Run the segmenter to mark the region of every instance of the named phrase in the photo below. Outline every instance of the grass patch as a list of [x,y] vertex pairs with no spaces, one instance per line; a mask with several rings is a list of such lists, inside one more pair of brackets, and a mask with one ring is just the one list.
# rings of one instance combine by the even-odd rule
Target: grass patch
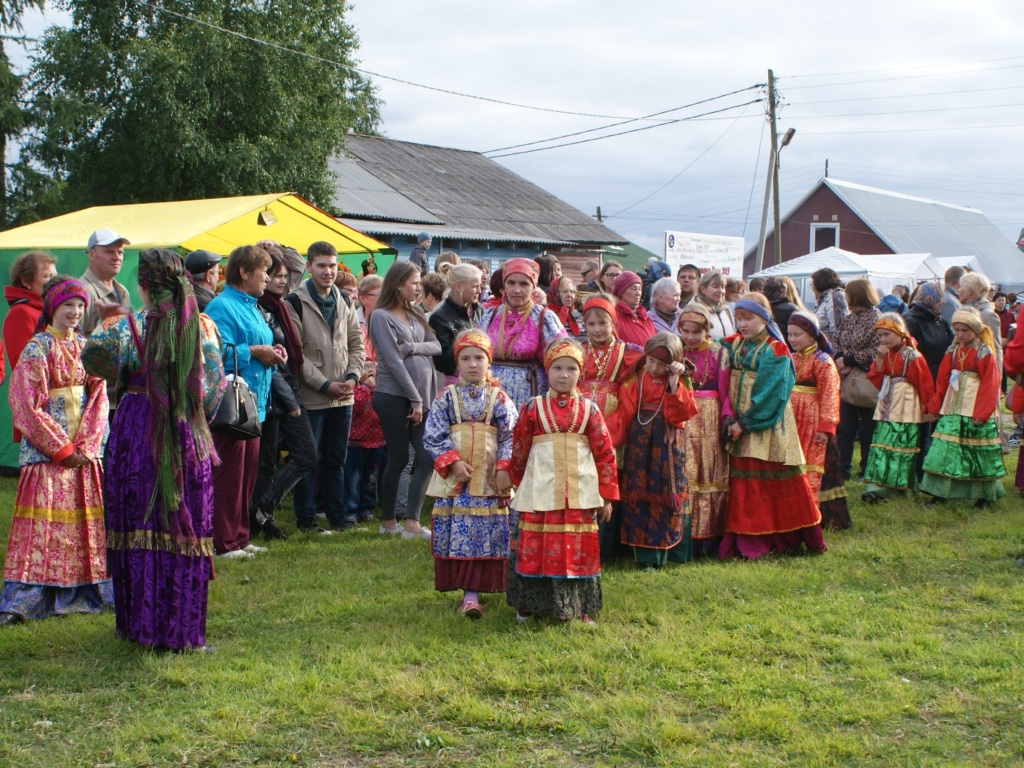
[[[172,655],[142,650],[112,638],[113,616],[75,617],[16,626],[0,631],[0,764],[26,768],[64,766],[443,766],[1009,765],[1024,762],[1024,584],[1020,565],[1023,502],[1007,479],[1008,496],[989,511],[954,505],[927,509],[914,500],[863,507],[856,482],[850,484],[854,529],[825,536],[830,550],[823,556],[772,557],[758,563],[704,562],[643,574],[627,563],[605,569],[605,606],[596,628],[517,623],[500,596],[484,596],[485,617],[476,624],[457,617],[455,596],[434,593],[428,546],[376,535],[376,526],[329,537],[295,536],[254,560],[219,563],[211,586],[208,641],[218,649],[214,655]],[[0,539],[6,541],[16,481],[0,478]]]

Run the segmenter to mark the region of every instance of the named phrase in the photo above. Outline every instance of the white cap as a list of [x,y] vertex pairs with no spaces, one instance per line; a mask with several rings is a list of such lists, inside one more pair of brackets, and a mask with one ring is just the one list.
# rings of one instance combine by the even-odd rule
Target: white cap
[[91,249],[98,245],[105,246],[120,242],[126,244],[130,244],[129,240],[119,235],[111,229],[101,229],[94,232],[89,236],[87,249]]

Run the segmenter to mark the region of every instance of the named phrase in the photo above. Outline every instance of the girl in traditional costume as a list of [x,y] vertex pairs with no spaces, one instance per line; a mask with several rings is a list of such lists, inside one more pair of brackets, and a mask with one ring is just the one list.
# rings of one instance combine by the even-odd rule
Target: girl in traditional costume
[[598,543],[598,519],[607,521],[611,514],[611,501],[620,498],[612,439],[596,404],[579,396],[577,386],[584,355],[577,343],[560,338],[549,345],[543,357],[551,388],[545,395],[531,399],[522,410],[514,431],[510,477],[518,489],[511,508],[518,513],[518,551],[511,557],[507,599],[521,620],[540,613],[561,620],[579,619],[588,624],[602,605]]
[[426,494],[435,498],[432,516],[432,545],[435,568],[435,589],[441,591],[464,590],[459,612],[475,620],[482,615],[479,592],[505,592],[510,540],[508,501],[511,487],[509,472],[512,450],[512,431],[518,417],[513,403],[489,375],[492,349],[489,337],[478,328],[461,332],[454,341],[453,350],[460,382],[446,387],[432,404],[426,424],[424,444],[434,459],[434,473]]
[[995,342],[989,329],[982,321],[977,311],[968,307],[954,313],[951,320],[955,342],[948,350],[941,363],[934,393],[927,407],[928,414],[937,421],[925,461],[921,490],[933,497],[929,504],[948,499],[975,499],[975,507],[985,507],[1005,494],[1000,478],[1006,475],[995,419],[999,395],[1000,375],[993,350]]
[[920,423],[926,420],[925,407],[934,395],[934,383],[926,359],[917,349],[903,318],[897,313],[884,313],[874,326],[881,344],[867,378],[879,389],[879,398],[875,413],[876,424],[863,478],[865,489],[861,499],[869,503],[878,503],[895,492],[904,494],[917,485],[917,463],[920,439]]
[[773,319],[767,299],[761,294],[749,293],[737,301],[735,315],[739,333],[727,338],[731,367],[730,398],[736,418],[727,425],[730,460],[730,491],[725,535],[719,550],[721,559],[739,555],[753,560],[771,552],[790,552],[804,544],[810,552],[819,553],[827,549],[821,533],[821,516],[803,468],[805,461],[789,396],[795,382],[795,372],[789,349]]
[[105,381],[87,374],[80,361],[84,339],[78,326],[88,304],[87,290],[77,281],[59,275],[47,282],[42,296],[43,310],[34,336],[26,343],[10,380],[10,402],[13,426],[22,433],[19,458],[20,472],[5,563],[3,591],[0,595],[0,626],[57,615],[92,613],[114,608],[113,593],[107,570],[103,508],[101,458],[107,430],[108,404]]
[[633,548],[637,563],[646,569],[654,570],[670,562],[687,562],[692,560],[690,515],[685,471],[685,423],[698,413],[687,376],[683,376],[682,343],[674,333],[658,332],[648,339],[644,348],[646,359],[644,370],[621,390],[620,406],[608,423],[616,446],[625,444],[620,509],[622,542]]
[[478,326],[489,335],[494,351],[492,373],[519,409],[535,395],[547,391],[547,382],[542,365],[545,347],[555,338],[568,336],[556,313],[533,301],[532,294],[537,285],[538,266],[534,261],[523,258],[514,258],[504,263],[501,270],[503,298],[499,305],[485,308]]
[[793,355],[796,382],[790,397],[806,462],[805,468],[809,484],[820,509],[823,528],[845,529],[851,526],[848,504],[840,464],[840,455],[836,432],[839,420],[840,382],[838,371],[832,357],[833,349],[829,339],[820,329],[817,316],[805,310],[799,310],[789,315],[787,333]]
[[686,426],[685,473],[690,503],[691,533],[694,557],[716,554],[725,530],[729,481],[729,461],[721,435],[722,420],[733,417],[729,393],[730,374],[727,349],[711,339],[711,319],[707,309],[700,302],[692,302],[679,312],[677,331],[683,343],[682,358],[692,364],[692,383],[697,412]]
[[139,644],[181,650],[204,650],[208,584],[213,575],[213,443],[206,421],[217,411],[225,384],[218,333],[213,321],[201,314],[178,253],[165,249],[146,249],[139,253],[138,288],[145,307],[139,313],[108,320],[87,339],[82,359],[86,370],[111,382],[123,393],[111,427],[107,451],[107,489],[106,518],[108,555],[114,587],[117,635]]
[[[603,294],[593,294],[587,298],[583,306],[583,319],[588,341],[583,345],[584,356],[583,369],[578,387],[583,396],[598,405],[606,422],[619,406],[619,390],[635,375],[636,366],[643,360],[644,355],[642,347],[623,341],[615,336],[615,304],[611,298]],[[620,524],[617,505],[613,505],[613,513],[609,521],[600,524],[599,536],[602,563],[610,563],[620,552]],[[622,452],[617,449],[617,461],[621,466]]]

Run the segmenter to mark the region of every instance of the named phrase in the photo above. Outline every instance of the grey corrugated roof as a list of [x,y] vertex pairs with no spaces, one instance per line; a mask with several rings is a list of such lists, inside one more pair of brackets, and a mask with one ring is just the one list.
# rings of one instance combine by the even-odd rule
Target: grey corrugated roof
[[424,224],[443,224],[441,220],[363,168],[358,161],[342,156],[334,156],[328,160],[329,170],[337,175],[339,182],[336,186],[336,207],[349,215],[370,218],[385,218],[389,220],[412,222]]
[[928,252],[938,257],[975,255],[983,272],[994,282],[1003,285],[1020,283],[1024,274],[1024,256],[984,215],[980,210],[896,193],[833,179],[823,179],[822,183],[830,189],[854,212],[896,253]]
[[[448,226],[461,229],[504,234],[511,240],[551,243],[601,244],[625,244],[627,240],[590,217],[492,160],[478,153],[366,136],[347,136],[342,160],[331,166],[338,176],[335,206],[346,217],[392,221],[421,221],[411,215],[415,209],[427,212]],[[369,183],[367,176],[374,177],[376,184]]]
[[[515,236],[500,232],[486,231],[444,225],[436,227],[428,227],[427,231],[436,239],[505,242],[546,245],[571,245],[566,242],[531,237],[523,235]],[[367,219],[343,217],[338,219],[342,223],[367,235],[415,235],[424,230],[423,225]]]

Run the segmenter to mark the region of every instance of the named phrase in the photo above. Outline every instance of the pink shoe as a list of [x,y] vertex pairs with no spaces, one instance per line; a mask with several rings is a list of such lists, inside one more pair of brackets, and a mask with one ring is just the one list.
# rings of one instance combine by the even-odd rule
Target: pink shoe
[[482,607],[478,602],[471,600],[462,603],[459,609],[459,612],[468,618],[476,620],[482,617],[483,611]]

